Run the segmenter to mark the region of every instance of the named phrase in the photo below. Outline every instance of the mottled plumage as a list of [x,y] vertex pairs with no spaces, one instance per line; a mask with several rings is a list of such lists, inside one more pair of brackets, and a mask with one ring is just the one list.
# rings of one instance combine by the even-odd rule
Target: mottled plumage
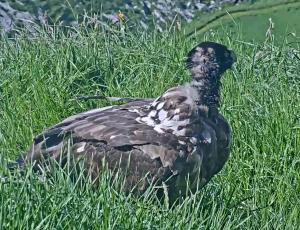
[[67,147],[71,146],[68,152],[77,160],[82,160],[87,173],[96,179],[102,170],[104,160],[110,169],[124,169],[126,180],[125,190],[129,191],[136,185],[136,192],[143,192],[151,181],[159,183],[166,182],[171,197],[176,197],[185,193],[188,177],[191,191],[206,184],[212,176],[219,172],[228,158],[231,132],[228,124],[218,110],[219,102],[219,90],[221,74],[235,62],[235,54],[222,45],[210,42],[203,42],[189,52],[187,60],[187,67],[191,72],[193,79],[190,83],[169,89],[154,101],[150,99],[140,100],[117,106],[112,106],[93,110],[75,115],[46,130],[35,138],[33,144],[26,154],[19,158],[18,164],[23,165],[29,162],[33,163],[35,168],[39,168],[48,157],[63,163],[67,155]]

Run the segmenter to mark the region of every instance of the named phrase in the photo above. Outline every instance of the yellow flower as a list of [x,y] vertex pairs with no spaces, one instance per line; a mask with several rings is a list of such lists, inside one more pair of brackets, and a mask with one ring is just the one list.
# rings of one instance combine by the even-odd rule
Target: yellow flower
[[119,11],[119,13],[117,13],[118,18],[120,21],[124,21],[125,19],[125,14]]

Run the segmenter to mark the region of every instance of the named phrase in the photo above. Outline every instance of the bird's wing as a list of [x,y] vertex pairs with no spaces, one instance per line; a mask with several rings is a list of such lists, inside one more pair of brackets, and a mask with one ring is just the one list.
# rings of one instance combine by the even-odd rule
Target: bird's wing
[[119,149],[125,148],[129,149],[132,148],[141,150],[144,154],[148,155],[151,159],[160,159],[161,163],[164,167],[168,166],[172,168],[173,164],[179,155],[181,146],[176,136],[170,133],[161,134],[155,131],[152,127],[137,121],[137,119],[140,115],[145,113],[147,105],[150,105],[149,100],[134,102],[119,106],[112,106],[93,110],[70,117],[58,124],[46,130],[35,138],[31,148],[26,155],[26,159],[35,160],[37,161],[42,158],[49,157],[57,158],[66,144],[64,141],[67,137],[71,137],[73,143],[76,148],[73,151],[84,154],[88,142],[102,142],[107,144],[112,147]]

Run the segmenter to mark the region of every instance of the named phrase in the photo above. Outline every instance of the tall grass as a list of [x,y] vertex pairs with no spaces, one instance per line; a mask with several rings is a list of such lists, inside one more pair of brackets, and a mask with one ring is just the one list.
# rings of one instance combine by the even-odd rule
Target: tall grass
[[[4,229],[60,229],[64,228],[89,229],[233,229],[243,228],[264,229],[296,229],[300,221],[300,116],[300,73],[299,48],[291,48],[287,41],[276,47],[273,38],[262,44],[252,44],[243,42],[227,33],[209,34],[208,39],[221,42],[235,50],[238,56],[238,61],[232,72],[226,73],[222,81],[222,112],[230,122],[233,130],[233,142],[230,160],[222,171],[203,189],[196,195],[173,207],[168,207],[157,201],[150,193],[140,197],[127,196],[110,185],[108,177],[104,174],[97,188],[73,182],[59,170],[52,181],[42,181],[28,169],[19,182],[0,183],[0,226]],[[159,95],[167,88],[187,81],[190,77],[183,66],[186,52],[200,41],[186,39],[180,31],[173,30],[163,33],[124,33],[116,28],[112,30],[97,28],[89,31],[84,28],[72,28],[65,32],[60,29],[40,31],[35,38],[24,36],[14,39],[0,37],[0,132],[1,174],[6,174],[5,163],[27,149],[33,137],[47,127],[74,113],[109,104],[108,102],[95,100],[85,101],[71,100],[77,96],[101,94],[119,96],[154,97]]]

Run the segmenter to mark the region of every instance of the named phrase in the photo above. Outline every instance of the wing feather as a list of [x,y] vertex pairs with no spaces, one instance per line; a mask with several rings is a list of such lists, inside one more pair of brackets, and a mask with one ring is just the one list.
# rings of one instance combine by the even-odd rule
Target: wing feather
[[[53,150],[61,151],[64,142],[64,138],[70,136],[79,143],[86,141],[101,141],[108,144],[113,147],[132,146],[129,148],[137,148],[152,159],[159,158],[164,167],[170,166],[171,167],[178,156],[177,149],[182,148],[175,135],[169,133],[159,134],[152,127],[137,121],[138,116],[144,113],[144,111],[140,112],[144,107],[149,106],[149,102],[140,103],[139,101],[138,106],[133,103],[122,106],[115,106],[79,114],[66,119],[62,122],[44,131],[36,140],[31,149],[31,154],[29,154],[31,158],[40,159],[39,154],[58,156],[59,154]],[[81,145],[77,147],[76,152],[81,154],[87,146]],[[134,110],[140,108],[139,113]]]

